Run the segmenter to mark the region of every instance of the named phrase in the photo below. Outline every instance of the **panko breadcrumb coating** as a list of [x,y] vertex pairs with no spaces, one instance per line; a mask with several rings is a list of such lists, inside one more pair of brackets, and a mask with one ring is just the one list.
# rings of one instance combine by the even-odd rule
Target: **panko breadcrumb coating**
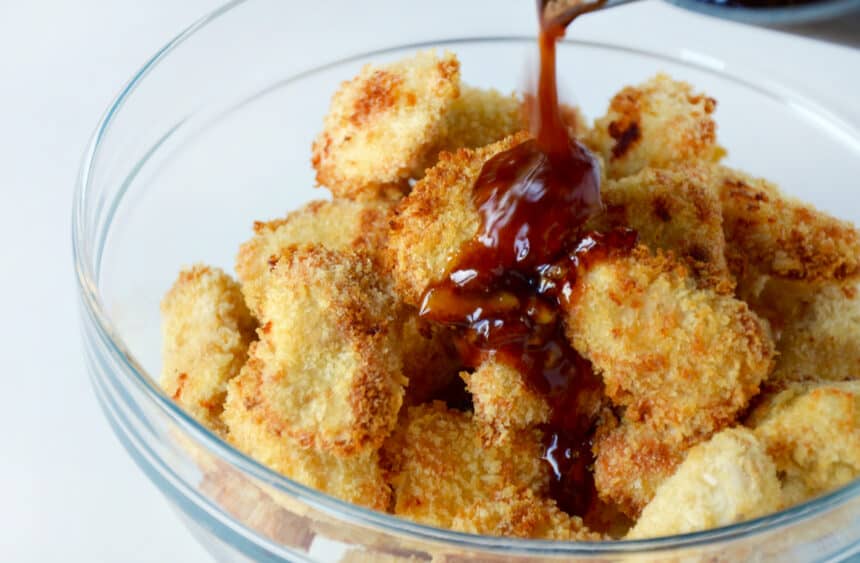
[[452,530],[484,535],[567,541],[594,541],[603,539],[601,535],[587,530],[580,517],[573,517],[560,510],[554,501],[536,496],[534,492],[528,489],[508,488],[498,492],[490,498],[482,498],[467,506],[453,519],[451,526]]
[[[376,451],[370,450],[347,457],[335,455],[313,447],[304,446],[287,435],[272,429],[269,423],[270,414],[265,406],[261,390],[265,367],[252,350],[252,356],[243,368],[239,376],[230,382],[222,419],[228,428],[228,441],[261,463],[286,476],[308,486],[347,501],[378,510],[387,510],[392,492],[384,480]],[[259,346],[256,342],[252,348]]]
[[600,192],[606,210],[590,221],[589,228],[605,231],[617,227],[635,228],[641,242],[653,250],[670,250],[687,263],[703,287],[709,287],[720,293],[731,293],[735,286],[725,258],[726,245],[723,233],[721,205],[714,188],[715,178],[710,167],[699,163],[681,163],[666,169],[646,168],[634,175],[604,183]]
[[388,217],[392,204],[384,200],[359,202],[341,199],[333,201],[312,201],[283,218],[267,222],[254,222],[254,237],[241,245],[236,261],[236,269],[246,301],[253,312],[259,316],[259,302],[266,283],[266,276],[282,250],[292,245],[308,243],[318,244],[332,250],[362,250],[372,254],[378,252],[384,245],[388,229]]
[[650,502],[660,484],[673,474],[691,446],[706,437],[699,434],[687,437],[667,437],[664,432],[642,422],[620,421],[612,415],[603,414],[594,438],[593,452],[595,456],[594,471],[595,485],[601,499],[618,509],[629,517],[636,518],[644,507]]
[[840,382],[812,382],[791,384],[784,390],[770,396],[750,414],[746,424],[752,427],[774,461],[781,477],[788,506],[798,503],[846,484],[860,476],[860,381]]
[[529,388],[521,373],[516,369],[494,358],[488,358],[473,372],[463,372],[459,375],[466,382],[467,388],[472,397],[474,408],[474,419],[477,423],[486,427],[488,436],[497,435],[504,436],[509,431],[523,429],[548,422],[551,414],[550,407],[545,398]]
[[317,246],[290,247],[279,257],[270,274],[270,280],[261,302],[260,343],[254,355],[261,362],[260,407],[267,415],[268,424],[273,431],[290,436],[304,446],[314,446],[347,455],[378,447],[395,424],[407,381],[396,348],[396,302],[374,268],[372,260],[362,253],[333,251]]
[[860,379],[860,299],[854,286],[825,285],[812,295],[811,302],[803,304],[801,313],[783,327],[778,345],[779,354],[773,374],[768,379],[768,384],[777,385],[791,381],[825,380],[839,381]]
[[640,85],[625,87],[612,98],[606,115],[597,119],[592,130],[586,139],[587,145],[604,159],[608,178],[619,178],[634,174],[647,167],[662,168],[681,161],[694,161],[717,162],[726,152],[716,143],[716,125],[712,117],[717,101],[700,93],[695,93],[688,83],[676,81],[664,74],[659,74]]
[[747,404],[771,369],[774,349],[765,324],[742,301],[698,287],[687,269],[670,255],[652,253],[641,245],[626,256],[611,257],[594,265],[577,282],[577,296],[566,305],[567,333],[575,348],[592,362],[604,381],[607,395],[615,404],[626,407],[625,418],[666,428],[667,435],[688,436],[690,431],[714,431],[731,422]]
[[[473,534],[566,541],[641,538],[691,532],[751,519],[829,491],[860,476],[860,233],[852,226],[780,193],[774,185],[717,164],[726,152],[716,143],[715,100],[663,74],[619,92],[591,130],[576,107],[559,107],[568,134],[592,149],[600,167],[602,209],[582,226],[582,234],[632,229],[638,234],[637,247],[593,251],[572,242],[547,261],[572,260],[573,269],[540,267],[540,280],[481,263],[478,273],[529,299],[528,322],[483,323],[485,302],[454,290],[438,308],[444,322],[434,323],[418,314],[427,290],[448,278],[465,246],[480,236],[482,213],[475,204],[474,185],[487,160],[528,140],[535,97],[465,86],[455,55],[426,52],[394,63],[366,67],[337,91],[311,150],[317,183],[332,190],[334,201],[314,201],[281,219],[255,223],[253,237],[240,248],[235,265],[241,287],[220,270],[199,266],[184,272],[164,299],[164,389],[194,416],[251,457],[290,478],[340,499],[421,523]],[[366,536],[342,533],[335,520],[308,524],[277,508],[304,510],[273,492],[227,490],[244,484],[215,478],[203,482],[218,502],[277,540],[308,550],[314,533],[344,541],[347,560],[376,558]],[[558,343],[533,327],[560,318],[569,342],[602,381],[566,399],[532,387],[514,365],[539,368],[557,395]],[[571,439],[591,446],[593,463],[576,463],[560,484],[552,480],[560,456],[584,453],[558,446]],[[501,193],[499,228],[522,244],[525,229],[504,223],[513,206],[540,194]],[[585,435],[567,436],[559,419],[569,415],[594,422]],[[393,559],[435,559],[438,553],[407,550],[406,544],[381,550]],[[498,330],[479,360],[468,351],[470,337]],[[507,337],[526,346],[521,358],[510,359]],[[594,496],[575,516],[558,508]],[[217,476],[218,464],[200,457],[203,470]],[[528,234],[542,223],[529,215]],[[576,407],[549,407],[576,398]]]
[[542,450],[540,433],[536,430],[511,434],[508,440],[499,445],[486,445],[482,442],[480,428],[474,423],[471,413],[449,409],[440,401],[409,408],[393,434],[385,443],[382,452],[383,460],[395,495],[394,514],[421,523],[448,528],[465,507],[482,499],[489,499],[509,487],[527,488],[539,494],[548,486],[548,471],[541,458]]
[[220,433],[224,430],[220,418],[228,381],[237,375],[247,357],[248,346],[254,338],[255,322],[244,303],[238,284],[220,269],[200,264],[180,272],[178,278],[161,303],[162,319],[162,357],[163,365],[160,383],[165,392],[205,426]]
[[376,197],[387,191],[408,191],[408,178],[420,176],[430,153],[444,133],[444,116],[459,93],[460,70],[458,61],[452,53],[446,53],[440,57],[434,52],[420,52],[415,57],[378,67],[367,64],[354,79],[344,83],[334,95],[321,132],[312,146],[312,163],[317,172],[317,182],[329,188],[336,197],[355,199]]
[[781,507],[781,491],[774,464],[752,432],[742,427],[723,430],[707,441],[692,448],[676,472],[659,487],[652,501],[645,508],[626,539],[637,539],[687,533],[731,524],[758,517],[777,510]]
[[774,349],[764,323],[741,301],[698,286],[686,267],[670,255],[654,254],[641,245],[628,256],[611,257],[590,267],[577,283],[576,296],[567,306],[567,334],[576,349],[591,361],[604,382],[606,396],[616,405],[626,408],[618,429],[606,430],[596,442],[595,480],[601,498],[616,503],[630,516],[636,516],[662,479],[669,475],[687,448],[733,422],[755,394],[771,368]]
[[393,269],[392,273],[397,292],[406,303],[419,307],[424,290],[447,276],[452,260],[463,244],[474,238],[481,224],[481,218],[472,198],[473,186],[485,162],[497,154],[521,143],[529,138],[527,133],[519,133],[493,144],[479,149],[460,149],[453,153],[442,153],[437,164],[426,172],[424,178],[415,184],[411,193],[398,204],[391,222],[386,258]]
[[[523,101],[515,94],[504,95],[493,89],[483,89],[461,85],[460,94],[451,104],[445,116],[444,133],[437,142],[437,150],[453,151],[459,148],[473,148],[485,146],[505,138],[524,129]],[[426,163],[428,167],[435,163],[437,155],[433,153],[431,162]]]
[[719,194],[722,202],[725,234],[727,243],[726,254],[730,267],[740,281],[748,279],[758,273],[794,280],[813,282],[856,280],[860,275],[860,234],[852,224],[832,217],[807,204],[782,194],[774,184],[722,166],[720,172]]

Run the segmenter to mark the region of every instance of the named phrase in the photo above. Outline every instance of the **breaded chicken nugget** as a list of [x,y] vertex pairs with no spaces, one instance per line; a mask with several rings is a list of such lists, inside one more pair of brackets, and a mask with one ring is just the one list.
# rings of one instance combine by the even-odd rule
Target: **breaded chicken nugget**
[[723,233],[721,205],[714,188],[716,180],[710,166],[699,163],[679,163],[667,169],[647,168],[632,176],[606,182],[600,191],[606,210],[590,221],[589,228],[604,231],[619,227],[628,227],[637,230],[641,242],[653,250],[670,250],[685,261],[699,280],[699,286],[709,287],[720,293],[731,293],[735,286],[725,260],[726,243]]
[[722,205],[729,266],[740,282],[754,278],[755,274],[764,274],[787,279],[814,282],[856,280],[860,275],[860,233],[850,223],[836,219],[804,203],[780,193],[776,186],[762,179],[753,178],[735,170],[720,167],[719,193]]
[[282,250],[292,245],[308,243],[318,244],[332,250],[361,250],[373,254],[383,249],[388,229],[388,217],[392,204],[385,201],[367,201],[359,202],[347,200],[324,201],[318,200],[309,203],[283,218],[267,222],[254,222],[254,237],[241,245],[236,261],[236,269],[246,301],[252,312],[259,316],[259,302],[266,283],[266,277],[274,262]]
[[[437,150],[453,151],[459,148],[473,148],[488,145],[524,129],[523,102],[516,94],[504,95],[493,89],[483,89],[462,85],[459,96],[452,102],[445,116],[445,124],[444,133],[437,142]],[[433,153],[431,162],[425,163],[429,166],[435,163],[437,155]]]
[[626,406],[625,419],[643,421],[681,436],[692,435],[687,431],[704,432],[716,430],[728,423],[745,407],[771,369],[774,350],[766,325],[741,301],[698,287],[687,269],[670,255],[653,254],[641,245],[628,255],[611,257],[592,265],[577,282],[575,298],[565,304],[567,333],[576,350],[590,360],[604,380],[607,396],[617,405]]
[[773,374],[768,379],[769,385],[778,385],[791,381],[824,380],[831,381],[860,380],[860,299],[857,294],[857,288],[827,284],[815,292],[810,302],[802,304],[802,312],[784,326],[778,344],[779,354]]
[[[304,446],[286,434],[273,430],[269,422],[270,414],[261,390],[265,368],[252,349],[251,357],[243,368],[239,376],[230,382],[222,418],[229,429],[228,441],[261,463],[284,475],[301,483],[344,500],[378,510],[385,510],[389,504],[392,493],[383,478],[376,451],[368,450],[349,457],[340,456],[311,447]],[[260,346],[256,342],[252,348]]]
[[686,533],[718,527],[758,517],[779,510],[782,504],[780,485],[774,464],[752,432],[742,427],[723,430],[707,441],[692,448],[676,472],[659,487],[654,498],[645,508],[627,538],[637,539]]
[[521,373],[513,367],[494,358],[486,359],[473,373],[463,372],[459,375],[466,382],[467,388],[472,397],[474,408],[474,420],[480,425],[487,427],[487,436],[497,434],[503,436],[510,431],[523,429],[548,422],[551,414],[550,406],[542,395],[529,388]]
[[750,414],[746,424],[754,429],[756,435],[765,446],[780,473],[788,505],[795,504],[842,486],[860,476],[860,381],[840,382],[810,382],[790,385],[784,390],[770,396]]
[[408,191],[408,178],[420,175],[431,151],[444,133],[444,116],[459,93],[459,63],[453,54],[447,53],[440,58],[433,52],[420,52],[415,57],[379,67],[368,65],[353,79],[343,84],[333,97],[329,111],[324,120],[324,128],[312,145],[312,163],[317,172],[317,182],[329,188],[335,196],[353,199],[374,198],[386,191]]
[[195,418],[209,428],[222,433],[223,427],[219,417],[222,409],[228,381],[238,374],[247,357],[248,346],[254,338],[255,322],[244,303],[238,284],[220,269],[200,265],[181,271],[178,278],[161,303],[162,319],[162,354],[163,368],[160,382],[163,389]]
[[664,168],[673,163],[694,160],[717,162],[726,152],[716,144],[716,125],[712,116],[716,106],[715,100],[699,93],[694,93],[690,84],[673,80],[665,74],[659,74],[641,85],[625,87],[612,98],[606,115],[596,120],[593,129],[586,139],[588,146],[604,158],[608,178],[619,178],[634,174],[647,167]]
[[[560,102],[559,106],[560,118],[567,128],[569,135],[582,141],[588,135],[589,131],[588,121],[582,112],[579,107],[566,104]],[[524,96],[522,103],[522,114],[528,125],[527,129],[534,132],[535,128],[532,121],[540,117],[535,103],[536,99],[534,93],[528,92]]]
[[451,526],[453,530],[476,534],[498,536],[567,541],[596,541],[604,538],[587,529],[579,517],[572,517],[559,509],[554,501],[536,496],[533,490],[510,487],[498,492],[490,498],[482,498],[467,506],[453,519]]
[[673,474],[691,446],[705,437],[700,435],[678,438],[667,438],[664,432],[641,422],[621,421],[610,415],[603,415],[595,435],[593,450],[595,455],[594,472],[595,485],[601,499],[616,507],[627,516],[636,518],[653,497],[658,487]]
[[407,381],[397,352],[396,303],[389,288],[379,277],[370,258],[362,253],[333,251],[317,246],[298,246],[289,248],[280,255],[270,274],[270,279],[260,305],[261,312],[260,345],[256,347],[255,357],[261,362],[261,407],[272,430],[291,437],[302,445],[318,447],[347,455],[378,447],[395,424]]
[[547,488],[549,475],[542,459],[541,435],[537,429],[513,434],[503,444],[483,445],[479,427],[473,422],[471,413],[448,409],[441,401],[427,404],[408,408],[396,430],[383,446],[382,455],[395,495],[394,514],[417,522],[440,527],[449,527],[463,508],[483,499],[491,499],[499,492],[512,486],[530,489],[539,493]]
[[441,280],[447,275],[452,260],[463,244],[475,237],[481,224],[479,212],[472,199],[473,187],[485,162],[497,154],[518,145],[529,138],[527,133],[519,133],[494,144],[478,149],[461,149],[453,153],[441,153],[437,164],[427,171],[423,179],[416,183],[411,193],[397,205],[391,223],[386,258],[392,267],[396,291],[406,303],[418,307],[423,294],[432,284]]

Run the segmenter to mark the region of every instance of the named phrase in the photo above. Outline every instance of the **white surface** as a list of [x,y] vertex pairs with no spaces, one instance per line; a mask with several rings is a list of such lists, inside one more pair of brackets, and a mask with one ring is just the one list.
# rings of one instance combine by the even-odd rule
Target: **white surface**
[[[5,300],[5,321],[2,326],[5,399],[0,415],[6,445],[0,462],[0,559],[7,561],[206,561],[206,554],[187,533],[156,490],[133,465],[110,432],[96,404],[83,369],[78,334],[76,297],[70,258],[69,215],[72,188],[79,160],[95,122],[123,83],[147,57],[196,16],[218,5],[217,0],[77,0],[44,0],[40,2],[1,2],[0,7],[0,125],[0,179],[5,203],[0,209],[0,242],[5,274],[0,280]],[[858,116],[860,52],[715,22],[661,5],[641,3],[582,20],[577,36],[612,41],[619,29],[629,30],[617,41],[676,52],[681,44],[693,58],[737,61],[765,76],[790,84],[824,101],[826,106]],[[532,30],[530,0],[500,2],[491,30],[528,33]],[[331,35],[338,51],[348,50],[348,36]],[[438,1],[432,13],[445,13]],[[321,12],[320,3],[304,3]],[[483,25],[475,18],[475,32]]]

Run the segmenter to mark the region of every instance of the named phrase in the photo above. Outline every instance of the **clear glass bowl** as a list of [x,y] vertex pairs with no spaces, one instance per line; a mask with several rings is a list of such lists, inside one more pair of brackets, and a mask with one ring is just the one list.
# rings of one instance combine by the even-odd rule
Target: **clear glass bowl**
[[[333,45],[313,39],[330,15],[306,23],[290,20],[291,4],[274,0],[232,3],[197,23],[158,52],[121,93],[99,125],[83,163],[74,202],[73,237],[87,363],[95,391],[113,429],[134,460],[182,515],[192,533],[220,560],[377,560],[382,557],[428,559],[537,560],[573,557],[603,561],[657,559],[693,561],[734,559],[831,560],[847,557],[860,549],[860,482],[785,512],[721,529],[646,542],[566,543],[481,537],[422,526],[341,502],[284,478],[230,447],[182,412],[155,384],[160,367],[159,300],[182,264],[203,261],[231,270],[238,243],[249,237],[252,220],[279,216],[312,198],[326,197],[314,187],[308,151],[334,88],[366,62],[395,59],[421,48],[437,46],[458,52],[467,82],[509,90],[519,87],[516,71],[533,47],[533,39],[518,37],[429,40],[429,31],[444,37],[467,35],[468,22],[453,21],[428,31],[408,8],[389,5],[388,12],[419,43],[360,54],[338,53]],[[789,90],[759,84],[756,79],[626,47],[571,41],[560,47],[561,77],[576,77],[576,100],[591,117],[602,112],[613,91],[660,70],[690,81],[720,100],[719,119],[721,140],[731,151],[730,163],[781,182],[787,189],[849,219],[860,221],[857,205],[847,205],[860,172],[860,140],[856,128]],[[384,45],[390,30],[355,25],[355,45]],[[350,17],[360,18],[362,9],[349,3]]]

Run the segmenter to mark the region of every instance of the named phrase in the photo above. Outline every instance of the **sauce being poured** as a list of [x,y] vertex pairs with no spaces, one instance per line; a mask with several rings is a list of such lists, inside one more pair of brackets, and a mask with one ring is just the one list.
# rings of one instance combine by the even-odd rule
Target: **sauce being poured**
[[614,252],[630,250],[636,241],[635,231],[615,231],[605,235],[582,232],[587,219],[601,210],[599,165],[596,158],[569,134],[559,107],[556,80],[556,43],[574,17],[597,7],[599,3],[563,8],[548,16],[547,0],[539,1],[541,64],[531,126],[533,138],[486,161],[473,187],[473,199],[482,219],[478,235],[460,249],[449,277],[428,290],[422,299],[421,316],[455,327],[458,334],[458,348],[467,366],[476,367],[490,357],[519,370],[529,388],[545,397],[551,409],[551,419],[544,429],[545,458],[554,476],[550,492],[564,511],[584,515],[594,496],[590,467],[593,462],[590,438],[601,404],[602,384],[589,363],[569,345],[559,313],[560,303],[571,298],[577,273],[595,260]]

